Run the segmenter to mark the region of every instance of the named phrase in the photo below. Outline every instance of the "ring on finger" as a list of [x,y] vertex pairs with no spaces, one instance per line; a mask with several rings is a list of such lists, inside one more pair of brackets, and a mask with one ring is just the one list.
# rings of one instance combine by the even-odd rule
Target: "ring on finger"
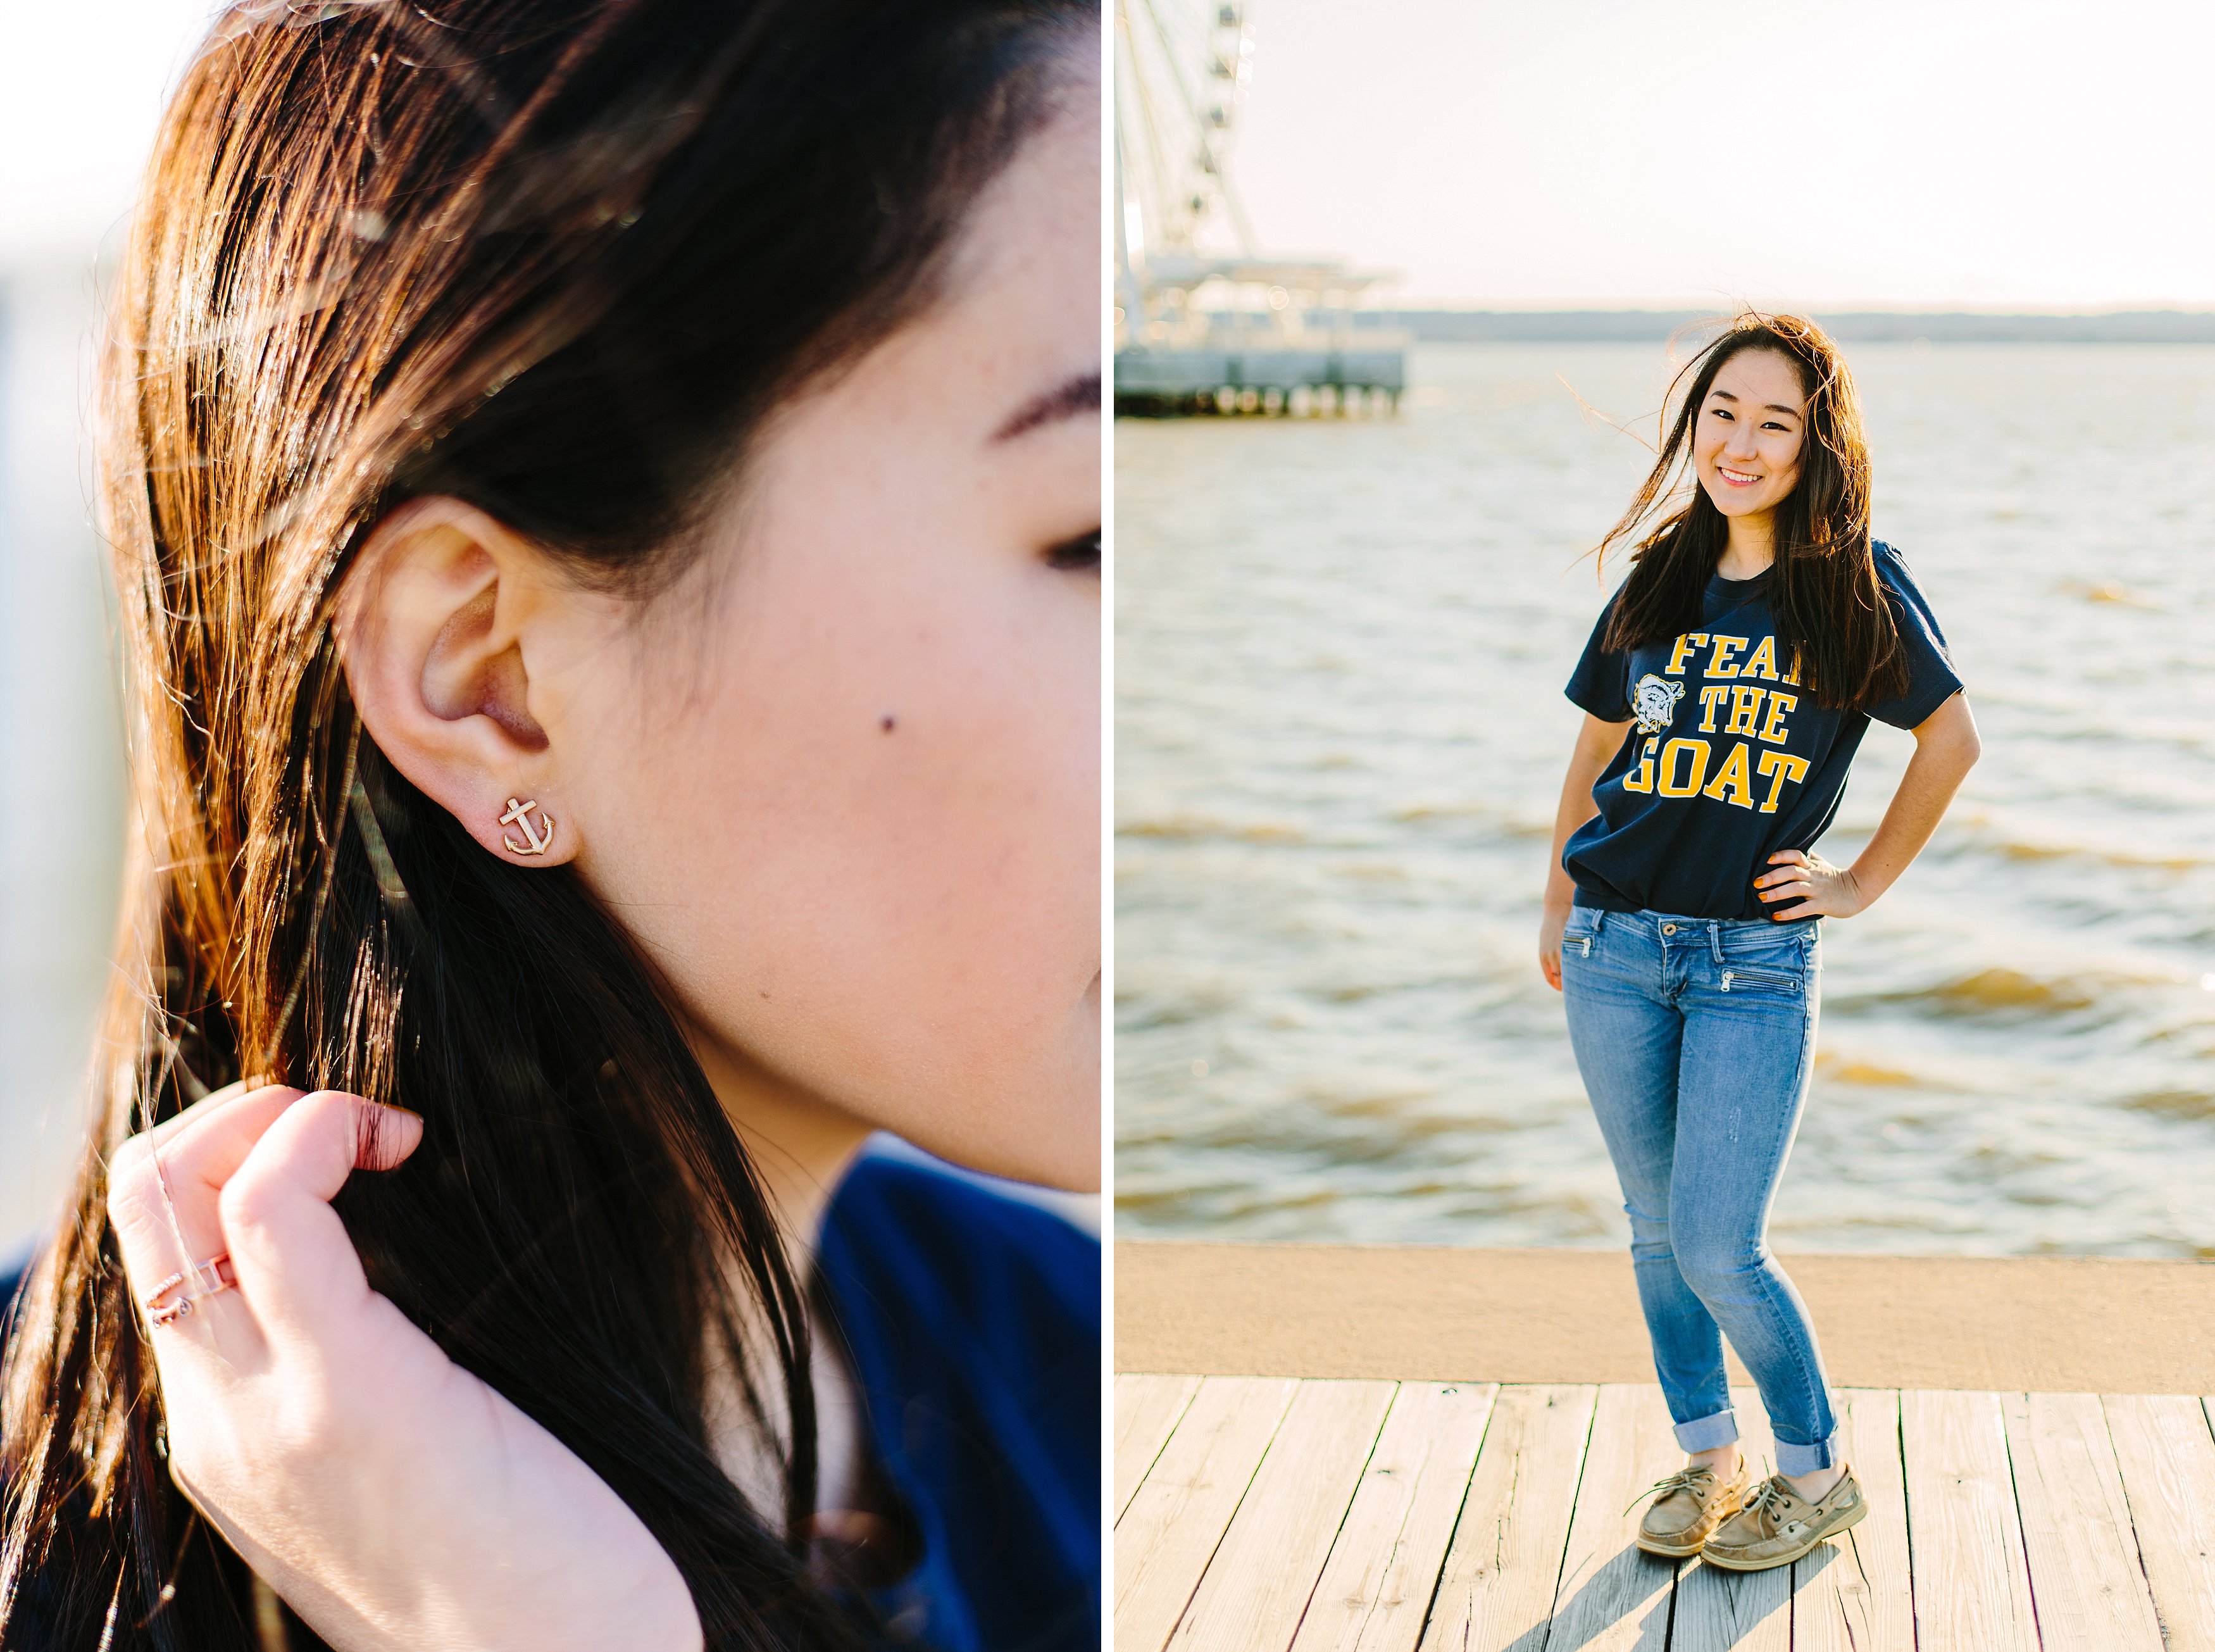
[[169,1325],[193,1313],[195,1302],[235,1287],[236,1280],[228,1251],[194,1264],[162,1281],[145,1296],[144,1304],[151,1323],[157,1327]]

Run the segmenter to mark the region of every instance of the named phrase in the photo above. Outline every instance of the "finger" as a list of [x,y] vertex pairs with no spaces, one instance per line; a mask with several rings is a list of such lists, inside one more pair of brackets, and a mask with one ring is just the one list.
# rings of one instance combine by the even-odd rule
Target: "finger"
[[[111,1163],[107,1206],[133,1295],[144,1305],[179,1271],[220,1256],[226,1248],[217,1203],[222,1187],[268,1127],[302,1093],[283,1086],[212,1095],[174,1119],[123,1144]],[[219,1350],[236,1363],[255,1353],[259,1339],[236,1296],[228,1291],[197,1297],[192,1313],[154,1328]]]
[[111,1181],[115,1168],[158,1147],[166,1154],[169,1146],[179,1136],[190,1133],[210,1118],[257,1091],[274,1087],[265,1079],[242,1078],[208,1094],[167,1120],[126,1139],[110,1160]]
[[163,1227],[180,1226],[187,1243],[197,1247],[221,1239],[221,1227],[214,1214],[213,1197],[271,1122],[304,1092],[274,1085],[250,1092],[217,1092],[172,1119],[123,1143],[110,1166],[111,1209],[120,1201],[130,1204],[132,1215],[159,1214]]
[[1800,905],[1772,914],[1778,922],[1789,921],[1799,918],[1821,915],[1819,907],[1813,900],[1810,900]]
[[358,1255],[331,1201],[355,1168],[390,1169],[402,1162],[420,1142],[424,1125],[419,1115],[341,1092],[321,1091],[300,1098],[266,1130],[221,1193],[220,1209],[226,1241],[243,1291],[273,1347],[297,1354],[330,1345],[330,1332],[359,1311],[371,1293]]
[[1785,850],[1774,852],[1769,858],[1769,863],[1773,865],[1782,863],[1806,864],[1807,858],[1804,852],[1795,850]]

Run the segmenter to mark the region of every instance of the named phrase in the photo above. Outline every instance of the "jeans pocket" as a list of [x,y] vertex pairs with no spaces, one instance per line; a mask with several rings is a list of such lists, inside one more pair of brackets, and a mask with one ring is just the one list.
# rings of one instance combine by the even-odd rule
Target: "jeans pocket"
[[1720,986],[1721,992],[1783,992],[1797,996],[1804,991],[1804,978],[1800,973],[1771,967],[1733,963],[1726,965],[1721,972]]
[[1562,949],[1563,957],[1574,956],[1590,958],[1593,937],[1589,933],[1565,933],[1562,940]]

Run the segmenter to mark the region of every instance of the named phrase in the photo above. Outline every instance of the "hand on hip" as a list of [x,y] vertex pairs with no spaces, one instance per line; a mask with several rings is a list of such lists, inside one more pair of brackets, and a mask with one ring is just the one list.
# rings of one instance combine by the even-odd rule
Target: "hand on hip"
[[1868,905],[1851,869],[1834,866],[1817,855],[1789,849],[1769,856],[1770,869],[1752,880],[1760,900],[1770,907],[1768,916],[1778,921],[1821,916],[1850,917]]

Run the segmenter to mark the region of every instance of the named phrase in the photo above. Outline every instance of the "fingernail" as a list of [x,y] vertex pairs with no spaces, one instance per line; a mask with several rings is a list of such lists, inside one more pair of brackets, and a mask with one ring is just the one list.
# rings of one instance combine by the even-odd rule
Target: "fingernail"
[[379,1101],[371,1103],[382,1108],[402,1114],[420,1121],[424,1116],[420,1114],[397,1103]]

